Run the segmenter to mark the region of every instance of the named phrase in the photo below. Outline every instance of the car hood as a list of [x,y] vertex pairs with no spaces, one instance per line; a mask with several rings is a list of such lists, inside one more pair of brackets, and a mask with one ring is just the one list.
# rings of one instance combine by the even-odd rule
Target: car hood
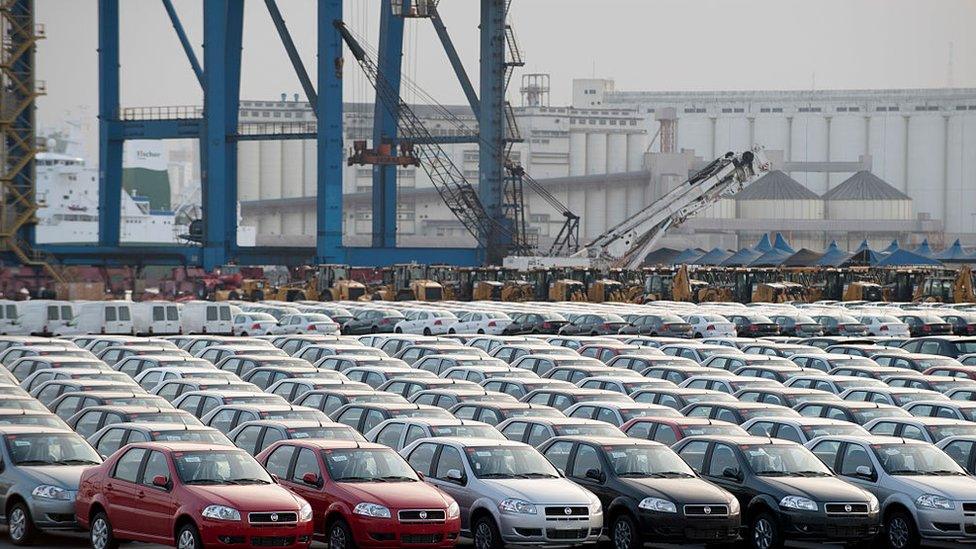
[[394,509],[441,509],[449,505],[449,498],[438,489],[424,482],[407,482],[393,483],[375,482],[373,483],[343,483],[339,485],[355,500],[379,503]]
[[22,467],[18,469],[36,480],[37,484],[46,484],[60,486],[70,490],[78,490],[81,474],[94,465],[85,465],[83,466],[40,466]]
[[867,502],[869,498],[866,492],[862,489],[836,478],[830,477],[761,477],[764,481],[790,495],[801,495],[820,502]]
[[[184,486],[185,490],[203,507],[213,504],[225,505],[236,509],[242,513],[264,511],[298,511],[300,505],[293,494],[279,485],[221,485],[219,486]],[[188,499],[178,498],[183,502]]]
[[727,491],[701,479],[696,478],[674,479],[644,478],[640,479],[632,478],[621,478],[620,480],[626,485],[642,493],[647,497],[657,497],[673,501],[677,504],[728,504],[732,497]]
[[490,479],[482,481],[497,491],[504,498],[515,498],[538,504],[571,504],[588,505],[595,497],[587,490],[566,479],[560,478],[552,479]]
[[898,476],[894,479],[919,495],[924,494],[937,494],[955,500],[971,500],[976,492],[976,480],[970,477],[954,476]]

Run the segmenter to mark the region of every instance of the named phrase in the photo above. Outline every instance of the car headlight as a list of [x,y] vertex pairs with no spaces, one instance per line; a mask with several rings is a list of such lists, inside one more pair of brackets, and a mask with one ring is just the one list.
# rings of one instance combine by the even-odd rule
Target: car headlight
[[391,518],[391,513],[388,508],[379,504],[368,502],[362,502],[356,505],[353,512],[358,515],[376,518]]
[[459,517],[460,513],[459,505],[456,501],[452,501],[450,505],[448,506],[447,511],[447,518],[451,519]]
[[729,514],[738,514],[741,510],[739,502],[737,498],[733,497],[729,503]]
[[869,498],[870,498],[868,503],[869,507],[869,512],[876,512],[880,511],[880,503],[877,497],[876,498],[873,494],[869,494]]
[[499,503],[499,510],[506,513],[529,514],[537,514],[537,508],[532,504],[523,500],[511,498]]
[[239,511],[233,508],[221,505],[210,505],[203,510],[202,515],[205,518],[216,520],[231,521],[239,521],[242,519]]
[[32,496],[38,498],[57,500],[67,500],[71,499],[69,492],[62,487],[50,485],[41,485],[34,488],[32,492]]
[[817,503],[808,498],[800,496],[785,496],[779,503],[780,507],[788,509],[811,511],[817,511],[818,507]]
[[313,512],[311,505],[307,502],[304,502],[300,508],[299,513],[299,522],[306,522],[312,520]]
[[953,510],[955,506],[954,502],[945,497],[933,494],[925,494],[916,499],[915,503],[917,507],[928,509],[949,510]]
[[666,513],[676,513],[677,509],[675,503],[668,500],[657,498],[649,497],[644,499],[639,503],[638,507],[645,510]]
[[595,499],[591,504],[590,502],[588,509],[590,515],[597,515],[602,514],[602,504],[599,499]]

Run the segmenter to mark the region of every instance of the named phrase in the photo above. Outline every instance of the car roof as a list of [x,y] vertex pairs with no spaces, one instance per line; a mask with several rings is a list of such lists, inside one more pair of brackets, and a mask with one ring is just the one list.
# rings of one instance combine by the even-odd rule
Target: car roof
[[691,437],[687,437],[681,441],[706,440],[720,442],[724,442],[733,445],[756,445],[754,444],[767,445],[773,444],[780,445],[791,445],[796,443],[782,439],[777,439],[769,437],[733,435],[699,435]]
[[564,435],[555,437],[546,442],[557,441],[564,441],[586,443],[594,443],[601,446],[607,445],[618,446],[635,446],[658,447],[665,447],[664,444],[646,439],[630,437],[582,436],[584,435]]
[[75,434],[70,428],[62,428],[40,427],[33,425],[15,425],[5,424],[0,426],[0,435],[16,435],[39,434],[54,434],[56,433]]

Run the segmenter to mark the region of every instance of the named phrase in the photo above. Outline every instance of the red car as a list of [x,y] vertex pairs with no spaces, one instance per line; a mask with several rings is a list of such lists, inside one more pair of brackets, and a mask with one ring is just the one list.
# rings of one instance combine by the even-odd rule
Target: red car
[[453,547],[459,538],[460,522],[458,504],[447,494],[425,482],[401,456],[389,447],[379,444],[342,440],[281,440],[259,454],[256,459],[285,486],[311,503],[313,509],[315,536],[329,543],[330,549],[345,549],[353,547]]
[[245,451],[231,447],[189,442],[171,443],[150,442],[130,445],[115,453],[101,465],[87,470],[81,477],[75,508],[80,527],[89,530],[92,549],[116,549],[120,539],[174,545],[182,549],[201,549],[207,547],[251,548],[268,546],[307,549],[312,537],[312,508],[305,500],[281,486]]

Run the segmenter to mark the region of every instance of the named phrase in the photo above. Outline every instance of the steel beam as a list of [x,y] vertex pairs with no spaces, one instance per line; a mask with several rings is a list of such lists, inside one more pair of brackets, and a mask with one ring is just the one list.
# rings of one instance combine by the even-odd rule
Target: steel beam
[[[504,121],[505,93],[505,32],[506,0],[481,0],[480,39],[480,99],[479,132],[482,144],[479,149],[479,195],[488,216],[494,220],[494,227],[507,225],[503,210],[504,192],[503,178],[505,126]],[[511,237],[500,233],[496,228],[483,238],[487,242],[486,261],[490,264],[501,264],[501,260],[511,243]]]
[[120,103],[120,91],[119,0],[99,0],[98,7],[99,28],[98,32],[99,122],[99,243],[103,246],[116,247],[120,244],[123,141],[111,137],[118,131]]
[[475,116],[480,117],[480,102],[477,94],[473,86],[444,23],[435,5],[433,15],[431,21],[452,67],[457,77],[461,87]]
[[178,120],[121,121],[113,125],[111,139],[116,140],[134,140],[138,139],[151,140],[178,139],[198,139],[203,126],[203,119],[182,119]]
[[304,65],[285,22],[282,16],[275,0],[265,0],[266,6],[283,45],[306,95],[306,97],[314,113],[317,113],[317,94],[314,86]]
[[[397,175],[395,166],[373,165],[372,183],[372,246],[379,248],[396,246],[397,198]],[[392,0],[381,0],[378,60],[377,65],[380,77],[384,79],[392,91],[399,95],[401,83],[402,54],[405,19],[392,13]],[[374,147],[382,143],[396,143],[397,137],[398,113],[390,110],[395,106],[384,104],[378,93],[374,103],[373,141]],[[403,13],[408,13],[410,0],[403,0]]]
[[343,19],[342,0],[318,0],[317,59],[318,118],[317,137],[316,260],[323,263],[345,263],[345,253],[342,247],[343,210],[342,205],[342,177],[344,164],[342,75],[343,67],[343,54],[342,39],[333,25],[334,21]]
[[204,88],[204,79],[203,70],[188,38],[184,28],[176,11],[171,0],[162,0],[164,8],[168,15],[183,49],[194,73],[201,87]]
[[244,0],[229,0],[228,6],[225,51],[225,72],[224,129],[221,138],[225,144],[225,182],[223,186],[225,204],[222,237],[229,255],[233,256],[237,248],[237,232],[238,218],[237,214],[238,192],[238,144],[229,138],[236,133],[239,126],[241,73],[244,9]]

